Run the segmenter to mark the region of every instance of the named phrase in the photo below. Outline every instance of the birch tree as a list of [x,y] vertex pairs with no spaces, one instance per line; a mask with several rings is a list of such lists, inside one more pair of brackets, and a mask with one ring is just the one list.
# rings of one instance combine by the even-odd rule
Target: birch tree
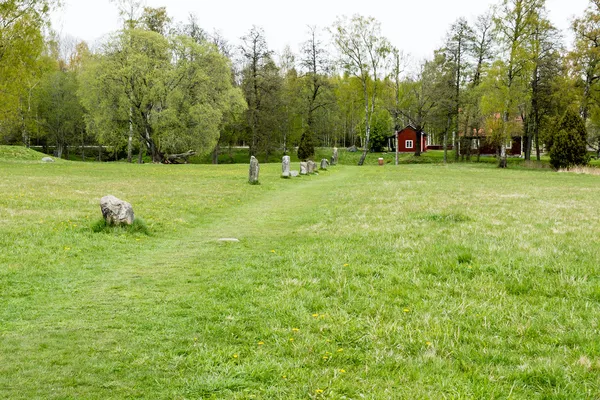
[[502,130],[499,139],[500,144],[499,167],[507,168],[507,148],[506,143],[511,137],[514,132],[512,128],[516,125],[512,122],[518,115],[518,100],[524,89],[523,83],[527,80],[523,78],[529,75],[528,70],[530,59],[528,44],[528,39],[533,33],[541,11],[545,4],[545,0],[502,0],[498,16],[495,20],[495,28],[504,52],[503,103],[501,112],[502,124]]
[[355,15],[350,19],[343,17],[338,19],[331,30],[334,43],[340,54],[340,62],[345,71],[359,79],[361,83],[364,98],[365,132],[363,146],[363,152],[358,164],[363,165],[370,147],[370,140],[372,119],[375,112],[379,85],[387,56],[391,49],[389,42],[382,34],[380,23],[373,18]]

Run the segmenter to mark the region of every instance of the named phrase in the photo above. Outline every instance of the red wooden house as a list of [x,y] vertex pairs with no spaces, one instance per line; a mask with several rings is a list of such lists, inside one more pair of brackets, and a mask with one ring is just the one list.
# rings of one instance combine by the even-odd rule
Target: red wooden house
[[[409,125],[397,133],[396,132],[398,141],[398,152],[403,153],[414,153],[416,150],[416,142],[417,134],[416,129],[411,125]],[[421,152],[426,152],[428,145],[428,136],[426,132],[422,132],[421,139]]]

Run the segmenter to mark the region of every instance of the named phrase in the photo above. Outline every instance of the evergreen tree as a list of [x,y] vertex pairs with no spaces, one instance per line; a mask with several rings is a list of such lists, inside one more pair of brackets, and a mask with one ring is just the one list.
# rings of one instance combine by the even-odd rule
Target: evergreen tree
[[567,110],[560,123],[557,131],[552,137],[550,141],[550,152],[551,164],[555,169],[566,168],[578,165],[586,165],[589,161],[586,139],[587,135],[585,125],[582,119],[577,113],[572,110]]
[[304,130],[302,135],[298,149],[298,158],[303,161],[305,161],[315,156],[315,150],[312,138],[312,132],[308,128]]

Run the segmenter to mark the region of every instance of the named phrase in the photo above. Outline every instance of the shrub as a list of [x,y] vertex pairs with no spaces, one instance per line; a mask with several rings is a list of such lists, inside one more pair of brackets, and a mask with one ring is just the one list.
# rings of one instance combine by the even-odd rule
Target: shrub
[[589,156],[587,152],[587,144],[586,140],[587,136],[585,125],[580,116],[572,110],[568,110],[563,117],[556,132],[552,136],[550,143],[550,163],[556,169],[567,168],[578,165],[587,165],[589,161]]
[[108,224],[104,218],[102,218],[92,224],[91,228],[94,233],[116,233],[120,234],[124,233],[135,234],[150,235],[150,231],[144,221],[140,218],[135,218],[132,225],[123,225],[117,226]]
[[305,161],[315,156],[315,150],[314,145],[312,139],[312,133],[310,129],[306,129],[303,133],[301,137],[300,143],[298,149],[298,158],[303,161]]

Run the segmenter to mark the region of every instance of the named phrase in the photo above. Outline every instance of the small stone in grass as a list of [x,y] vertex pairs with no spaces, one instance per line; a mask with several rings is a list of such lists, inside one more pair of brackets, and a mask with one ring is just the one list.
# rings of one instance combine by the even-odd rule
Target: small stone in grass
[[217,241],[219,242],[228,243],[226,242],[233,243],[239,243],[240,241],[239,239],[233,238],[222,238]]

